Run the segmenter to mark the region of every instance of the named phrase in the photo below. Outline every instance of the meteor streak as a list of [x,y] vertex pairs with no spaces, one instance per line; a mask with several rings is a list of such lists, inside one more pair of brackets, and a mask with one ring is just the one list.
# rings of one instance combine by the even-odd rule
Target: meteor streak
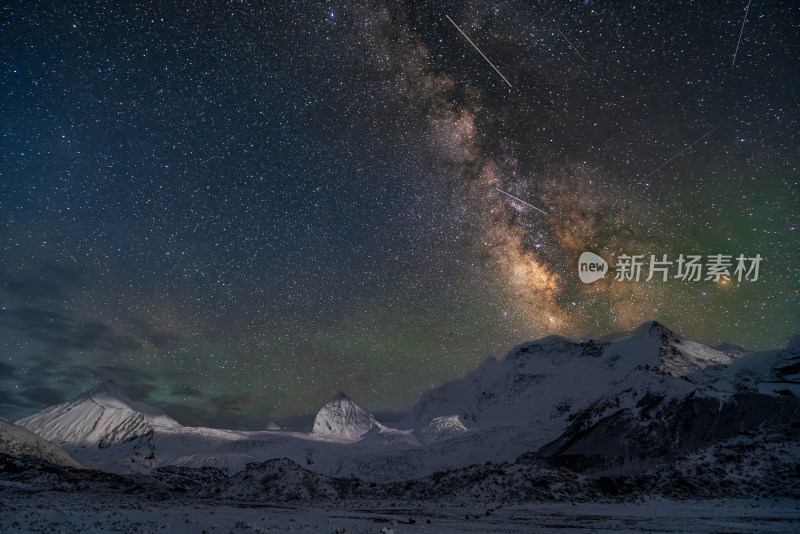
[[527,206],[539,211],[544,214],[547,215],[549,214],[543,210],[524,201],[513,195],[502,190],[498,188],[494,188],[498,191],[511,198]]
[[446,17],[459,31],[479,53],[501,77],[509,86],[509,87],[513,87],[507,79],[483,53],[472,41],[461,29],[449,16],[445,15]]
[[749,0],[746,9],[744,17],[740,31],[739,40],[738,38],[737,44],[733,58],[732,67],[735,65],[736,56],[738,52],[738,48],[739,48],[743,32],[743,30],[747,17],[751,0]]

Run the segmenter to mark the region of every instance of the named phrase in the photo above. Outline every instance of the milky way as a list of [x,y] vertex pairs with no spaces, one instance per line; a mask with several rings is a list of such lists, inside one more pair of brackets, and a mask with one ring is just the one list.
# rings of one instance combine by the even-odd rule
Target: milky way
[[[258,428],[273,419],[311,413],[339,389],[372,411],[406,411],[423,390],[469,371],[490,355],[500,357],[515,344],[545,335],[590,336],[615,332],[653,318],[702,343],[734,342],[753,349],[779,347],[800,327],[800,256],[796,242],[800,196],[795,9],[791,2],[752,2],[735,2],[614,5],[589,1],[565,3],[321,3],[139,4],[13,5],[2,9],[2,98],[0,322],[0,417],[18,418],[112,377],[130,394],[157,403],[183,423]],[[616,281],[613,273],[590,285],[578,280],[578,257],[588,250],[613,263],[620,255],[759,254],[764,258],[757,281]]]

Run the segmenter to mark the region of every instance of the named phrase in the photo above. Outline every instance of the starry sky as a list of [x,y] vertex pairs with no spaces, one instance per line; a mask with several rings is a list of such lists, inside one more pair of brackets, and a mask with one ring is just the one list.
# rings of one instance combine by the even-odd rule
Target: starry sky
[[[378,415],[404,412],[428,388],[462,375],[490,356],[501,357],[515,344],[554,333],[575,337],[608,334],[655,318],[688,338],[712,345],[726,341],[754,349],[778,348],[800,330],[800,144],[798,7],[790,1],[560,2],[177,2],[10,2],[3,4],[0,23],[0,416],[17,419],[113,378],[131,396],[157,404],[183,424],[255,429],[315,411],[339,389]],[[578,280],[577,261],[584,250],[612,260],[621,254],[763,256],[758,281],[615,280],[612,274],[590,285]]]

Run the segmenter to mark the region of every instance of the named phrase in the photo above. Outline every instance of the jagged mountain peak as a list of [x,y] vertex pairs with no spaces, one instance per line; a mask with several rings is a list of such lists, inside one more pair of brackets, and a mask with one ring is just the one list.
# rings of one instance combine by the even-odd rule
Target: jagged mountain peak
[[661,335],[666,334],[671,335],[675,335],[675,333],[667,327],[661,323],[655,320],[649,320],[651,321],[646,321],[640,325],[635,329],[638,331],[646,332],[651,335]]
[[93,400],[96,402],[111,401],[116,401],[122,404],[133,407],[137,402],[128,396],[114,381],[109,379],[101,382],[81,395],[76,398],[76,400],[80,399]]
[[652,320],[648,320],[629,330],[621,331],[602,336],[600,340],[611,342],[619,342],[633,338],[641,340],[653,340],[661,342],[677,341],[678,343],[683,338],[674,331],[658,321]]
[[611,343],[607,352],[617,354],[638,364],[654,366],[674,376],[685,376],[713,365],[731,363],[735,354],[728,351],[721,351],[684,338],[661,323],[654,321],[646,321],[631,331],[617,333],[601,338]]
[[351,439],[360,438],[378,424],[374,417],[362,409],[345,394],[341,391],[335,395],[320,409],[315,418],[312,433],[318,435],[340,437]]
[[632,338],[647,339],[667,339],[671,337],[680,338],[680,336],[663,324],[655,320],[648,320],[631,329],[618,331],[602,335],[597,339],[607,342],[617,342]]
[[126,396],[119,387],[112,379],[108,379],[99,383],[84,394],[90,396],[96,394],[106,394],[114,396],[125,397]]
[[343,391],[340,391],[334,395],[330,400],[329,402],[339,401],[343,401],[345,400],[349,401],[353,402],[352,401]]
[[650,321],[646,321],[633,330],[633,337],[639,336],[654,339],[664,344],[669,343],[675,343],[679,344],[685,339],[666,326],[654,320]]

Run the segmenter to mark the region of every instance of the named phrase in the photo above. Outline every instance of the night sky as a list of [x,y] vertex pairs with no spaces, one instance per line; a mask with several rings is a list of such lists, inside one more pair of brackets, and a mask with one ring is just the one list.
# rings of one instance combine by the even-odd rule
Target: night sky
[[[712,345],[726,340],[753,349],[778,348],[800,329],[800,140],[798,7],[791,2],[758,1],[740,2],[586,2],[181,2],[6,2],[0,14],[0,414],[14,420],[79,393],[110,377],[131,395],[160,406],[183,424],[260,429],[270,420],[314,412],[339,389],[374,413],[407,411],[424,390],[470,371],[489,356],[501,357],[515,344],[554,333],[575,337],[608,334],[655,318],[684,336]],[[578,279],[578,255],[589,250],[609,260],[622,254],[763,256],[756,281],[614,281],[613,273],[592,285]],[[470,44],[461,29],[499,72]]]

